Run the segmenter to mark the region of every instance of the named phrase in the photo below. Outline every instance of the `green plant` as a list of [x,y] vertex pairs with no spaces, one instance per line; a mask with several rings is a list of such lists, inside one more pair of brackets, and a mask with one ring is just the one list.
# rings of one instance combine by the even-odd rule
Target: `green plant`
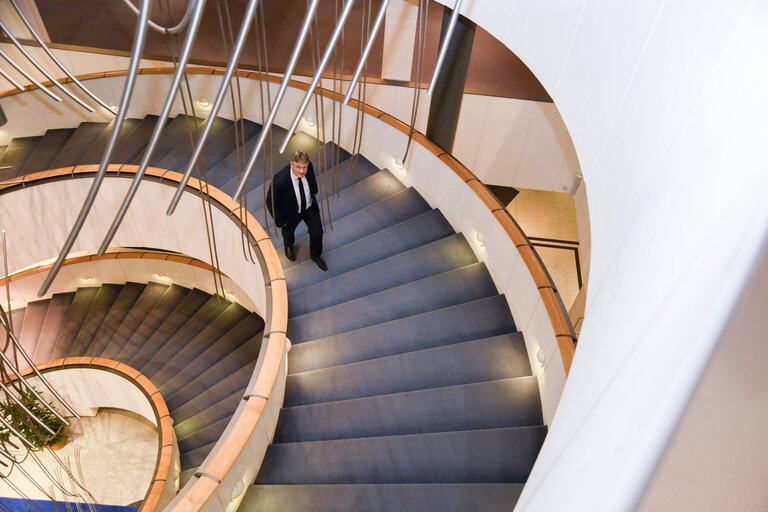
[[[6,396],[6,400],[0,403],[0,415],[25,439],[38,449],[66,442],[67,436],[64,422],[54,414],[38,400],[30,389],[25,389],[17,395],[18,401],[31,412],[44,424],[56,434],[52,435],[44,429],[14,400]],[[11,430],[0,424],[0,441],[6,442],[10,440]]]

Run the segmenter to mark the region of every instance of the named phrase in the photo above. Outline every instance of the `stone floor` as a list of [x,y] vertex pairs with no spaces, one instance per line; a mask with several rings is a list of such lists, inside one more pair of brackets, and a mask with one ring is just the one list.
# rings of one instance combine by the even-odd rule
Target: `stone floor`
[[[125,411],[106,409],[101,409],[97,415],[71,421],[69,443],[55,453],[70,469],[72,473],[93,496],[95,503],[110,505],[128,505],[142,500],[151,482],[158,452],[158,435],[156,427],[140,416]],[[51,496],[59,501],[87,501],[69,496],[56,486],[31,456],[27,455],[21,466],[42,488],[45,493],[38,488],[15,466],[7,478],[30,499],[49,500]],[[70,493],[75,486],[71,479],[55,460],[54,455],[46,450],[36,454],[47,472],[54,476],[64,490]],[[21,497],[3,479],[0,483],[0,496]],[[15,454],[17,459],[24,458],[24,453],[20,450]],[[8,475],[8,468],[0,468],[3,475]]]

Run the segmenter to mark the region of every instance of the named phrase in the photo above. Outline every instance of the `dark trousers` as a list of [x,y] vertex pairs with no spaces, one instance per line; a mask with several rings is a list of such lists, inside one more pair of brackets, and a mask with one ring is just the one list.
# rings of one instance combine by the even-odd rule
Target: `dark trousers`
[[294,232],[299,223],[303,220],[307,226],[310,239],[310,257],[315,258],[320,257],[323,249],[322,244],[322,237],[323,233],[321,216],[316,202],[312,202],[314,203],[302,213],[290,217],[282,228],[282,235],[286,246],[293,246],[295,241]]

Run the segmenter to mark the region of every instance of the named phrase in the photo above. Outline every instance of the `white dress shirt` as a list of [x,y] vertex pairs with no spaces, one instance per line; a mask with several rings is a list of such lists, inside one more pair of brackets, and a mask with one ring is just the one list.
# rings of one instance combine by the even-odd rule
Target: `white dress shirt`
[[[301,213],[301,198],[299,190],[299,178],[290,170],[290,174],[295,195],[298,207],[298,213]],[[312,203],[312,196],[311,196],[307,178],[307,176],[305,175],[302,182],[305,194],[306,204],[306,208],[309,208]]]

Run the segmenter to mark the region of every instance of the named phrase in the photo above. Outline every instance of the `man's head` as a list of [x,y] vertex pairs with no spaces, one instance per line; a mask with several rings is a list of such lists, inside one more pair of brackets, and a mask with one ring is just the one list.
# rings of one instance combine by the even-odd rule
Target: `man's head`
[[307,153],[303,151],[296,151],[292,154],[290,163],[291,169],[295,176],[299,178],[303,178],[306,174],[308,169],[309,163],[309,159]]

